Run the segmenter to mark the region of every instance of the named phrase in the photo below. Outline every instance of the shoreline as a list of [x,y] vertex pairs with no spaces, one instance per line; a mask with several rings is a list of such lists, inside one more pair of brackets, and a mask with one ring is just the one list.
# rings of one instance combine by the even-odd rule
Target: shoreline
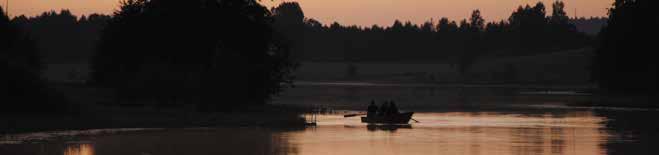
[[[216,112],[210,113],[196,112],[189,107],[162,108],[150,107],[132,107],[106,106],[95,104],[79,104],[81,109],[78,115],[52,114],[0,114],[0,134],[10,134],[36,132],[96,129],[137,128],[177,128],[200,127],[255,127],[278,128],[303,128],[312,125],[301,115],[312,110],[302,105],[272,104],[256,106],[246,106],[228,110],[224,112]],[[571,96],[575,94],[563,93],[552,94],[554,90],[572,89],[578,92],[586,91],[588,95],[584,100],[568,103],[566,106],[586,108],[629,108],[655,110],[659,110],[658,98],[650,94],[611,94],[585,89],[581,87],[543,86],[544,89],[553,90],[546,92],[519,92],[519,95],[562,96]],[[466,88],[473,88],[508,87],[519,88],[519,85],[479,85],[458,84],[445,86],[454,86]],[[332,85],[343,86],[347,84],[341,82],[329,84]],[[322,85],[326,83],[307,83],[306,86],[317,84]],[[356,86],[365,86],[358,82]],[[364,85],[369,88],[371,82]],[[349,87],[354,83],[348,82]]]
[[659,110],[659,97],[649,94],[592,94],[590,101],[584,102],[571,103],[567,106],[582,107],[594,107],[615,108],[631,108],[638,109],[655,110]]
[[513,89],[518,90],[517,95],[530,95],[553,96],[590,96],[586,101],[580,101],[573,103],[568,103],[567,106],[578,107],[629,108],[655,110],[659,110],[659,95],[649,94],[630,94],[610,93],[602,92],[597,86],[590,84],[573,84],[551,85],[547,85],[527,83],[515,84],[478,82],[466,83],[392,83],[382,82],[344,81],[301,81],[295,84],[301,86],[311,86],[309,87],[320,86],[349,87],[423,87],[446,88],[455,88],[459,89],[470,88],[492,88]]
[[79,130],[104,129],[139,128],[192,128],[215,127],[258,127],[271,128],[294,129],[302,129],[310,126],[302,115],[304,109],[299,108],[267,105],[260,107],[252,107],[226,112],[214,112],[210,113],[196,112],[184,110],[160,109],[130,109],[126,108],[119,110],[119,112],[111,110],[100,110],[82,111],[79,115],[56,114],[5,114],[0,117],[0,134],[16,134],[40,132]]

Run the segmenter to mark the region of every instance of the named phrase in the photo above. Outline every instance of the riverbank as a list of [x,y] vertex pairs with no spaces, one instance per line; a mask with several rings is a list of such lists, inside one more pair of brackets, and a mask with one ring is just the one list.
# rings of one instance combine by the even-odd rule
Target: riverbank
[[597,93],[592,95],[590,100],[585,102],[578,102],[569,104],[570,106],[587,107],[597,107],[618,108],[627,108],[650,109],[659,109],[659,96],[650,94],[611,94]]
[[74,130],[118,128],[178,128],[201,127],[253,126],[273,128],[304,128],[308,124],[302,115],[305,109],[295,107],[285,106],[263,105],[265,106],[255,106],[236,108],[235,110],[224,112],[203,113],[185,109],[168,109],[144,107],[142,108],[117,108],[119,107],[86,108],[78,114],[73,115],[69,114],[52,115],[34,114],[4,114],[0,119],[0,134],[51,131]]

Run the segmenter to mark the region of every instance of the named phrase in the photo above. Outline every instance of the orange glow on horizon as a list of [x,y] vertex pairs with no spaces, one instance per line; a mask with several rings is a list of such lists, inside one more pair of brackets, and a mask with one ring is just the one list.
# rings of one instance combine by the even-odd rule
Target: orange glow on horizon
[[[463,0],[459,1],[451,0],[334,0],[296,0],[302,7],[307,17],[316,19],[325,24],[330,24],[335,21],[343,24],[354,25],[369,26],[375,24],[386,26],[391,25],[394,20],[398,19],[402,21],[410,21],[414,23],[422,23],[431,19],[437,20],[442,17],[447,17],[453,20],[460,20],[468,17],[473,9],[480,9],[485,19],[489,21],[495,21],[506,19],[517,6],[529,4],[532,5],[540,1],[544,2],[547,8],[548,15],[551,13],[551,4],[555,0]],[[10,15],[14,16],[19,15],[23,15],[32,16],[40,14],[45,11],[68,9],[77,15],[81,15],[95,13],[110,14],[118,8],[120,0],[10,0]],[[614,0],[563,0],[566,4],[566,10],[572,18],[575,14],[575,8],[579,17],[604,16]],[[260,2],[269,8],[280,3],[285,0],[261,0]],[[5,9],[5,2],[8,0],[2,0],[2,5]]]

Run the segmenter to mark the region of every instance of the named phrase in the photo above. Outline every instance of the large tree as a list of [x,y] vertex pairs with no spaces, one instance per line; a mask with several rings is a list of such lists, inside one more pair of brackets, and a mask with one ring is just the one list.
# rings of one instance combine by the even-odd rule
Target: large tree
[[485,26],[485,21],[481,15],[480,10],[474,10],[469,20],[469,24],[465,21],[461,23],[462,32],[464,40],[461,41],[465,43],[461,46],[464,46],[460,56],[458,64],[459,70],[462,73],[466,72],[473,64],[477,56],[481,55],[484,49],[484,47],[479,45],[481,45],[483,41],[482,38],[482,33]]
[[566,12],[565,11],[565,3],[561,1],[557,1],[552,4],[552,15],[550,18],[550,23],[562,26],[569,26],[569,17],[568,17]]
[[532,7],[528,5],[524,7],[520,7],[509,17],[509,21],[512,31],[516,35],[516,39],[513,43],[522,48],[532,50],[536,50],[542,48],[546,43],[546,38],[542,37],[548,34],[547,31],[547,21],[545,7],[543,3],[539,2],[534,6]]
[[41,67],[38,52],[34,41],[28,37],[27,33],[21,29],[6,16],[0,7],[0,82],[0,96],[0,114],[7,113],[33,113],[60,112],[67,108],[63,99],[57,97],[46,87],[44,82],[40,79],[39,75]]
[[659,62],[656,61],[656,37],[659,36],[659,18],[654,7],[658,6],[657,0],[616,0],[609,12],[609,20],[607,25],[600,34],[601,40],[600,47],[596,50],[594,76],[596,81],[604,88],[611,91],[637,92],[657,92],[659,87]]
[[269,11],[254,0],[205,0],[189,1],[167,0],[128,0],[122,2],[121,8],[116,12],[104,31],[93,64],[93,78],[99,84],[116,89],[122,101],[147,99],[154,100],[158,103],[169,103],[176,102],[195,103],[204,110],[220,110],[220,106],[252,104],[263,104],[289,84],[294,63],[290,62],[287,47],[274,38],[271,26],[271,15]]
[[303,12],[301,8],[297,2],[284,2],[276,7],[271,9],[273,15],[274,21],[273,26],[278,35],[280,35],[283,40],[291,49],[295,53],[290,53],[294,58],[299,59],[303,57],[302,53],[303,49],[305,34],[305,17]]

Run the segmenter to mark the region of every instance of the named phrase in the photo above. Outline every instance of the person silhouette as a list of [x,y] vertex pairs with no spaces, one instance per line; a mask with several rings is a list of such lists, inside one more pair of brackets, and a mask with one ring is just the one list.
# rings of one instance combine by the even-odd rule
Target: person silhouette
[[399,113],[399,112],[398,108],[394,102],[395,101],[391,101],[389,102],[388,113],[390,115],[394,115]]
[[388,111],[388,102],[386,101],[385,100],[383,104],[382,102],[382,106],[380,106],[379,110],[377,115],[380,116],[386,116]]
[[372,117],[376,116],[377,112],[378,112],[378,108],[377,105],[376,105],[374,100],[371,100],[370,104],[367,109],[367,117]]

